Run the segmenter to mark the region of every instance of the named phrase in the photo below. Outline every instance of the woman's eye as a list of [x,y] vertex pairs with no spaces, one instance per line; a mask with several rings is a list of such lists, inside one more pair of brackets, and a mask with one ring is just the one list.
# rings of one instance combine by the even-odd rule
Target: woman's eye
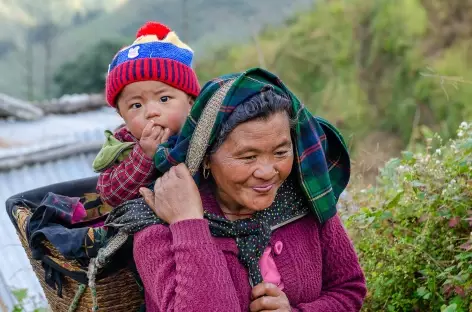
[[130,108],[135,109],[137,109],[141,107],[142,105],[139,103],[134,103],[130,105]]
[[160,101],[164,103],[168,101],[169,99],[169,97],[167,96],[162,96],[160,99]]
[[277,156],[281,157],[287,155],[288,152],[286,151],[278,151],[274,154]]
[[256,156],[254,155],[250,155],[252,156],[246,156],[241,158],[244,160],[249,160],[247,161],[254,160],[256,159]]

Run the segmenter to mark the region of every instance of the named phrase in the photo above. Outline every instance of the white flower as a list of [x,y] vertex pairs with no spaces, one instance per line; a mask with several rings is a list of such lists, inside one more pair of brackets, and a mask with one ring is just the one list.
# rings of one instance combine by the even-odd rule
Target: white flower
[[440,164],[440,160],[436,160],[436,164],[439,165]]
[[435,153],[439,155],[441,155],[441,149],[436,149]]
[[460,125],[460,129],[467,130],[469,126],[464,120]]
[[459,130],[457,136],[459,137],[463,137],[464,135],[464,131],[463,130]]

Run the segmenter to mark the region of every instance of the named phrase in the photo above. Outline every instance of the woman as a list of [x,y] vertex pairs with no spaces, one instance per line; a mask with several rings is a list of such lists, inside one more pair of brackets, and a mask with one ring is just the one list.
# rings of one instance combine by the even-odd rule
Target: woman
[[134,236],[134,258],[145,288],[147,311],[360,311],[366,290],[364,277],[352,245],[335,210],[336,199],[345,187],[349,177],[349,161],[343,140],[328,123],[312,117],[296,98],[275,76],[261,69],[253,69],[241,74],[223,76],[205,85],[183,129],[174,149],[160,158],[156,156],[156,164],[170,167],[170,161],[183,162],[186,153],[186,164],[174,166],[155,182],[154,193],[147,189],[140,190],[146,202],[167,225],[156,224],[145,228]]

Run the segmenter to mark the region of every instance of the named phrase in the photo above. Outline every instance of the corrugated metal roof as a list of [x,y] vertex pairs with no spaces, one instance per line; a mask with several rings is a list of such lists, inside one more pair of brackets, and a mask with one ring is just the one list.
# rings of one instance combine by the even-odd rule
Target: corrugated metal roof
[[[12,143],[21,144],[4,149],[0,149],[0,160],[20,158],[29,153],[40,153],[46,149],[56,146],[67,146],[90,142],[104,142],[103,130],[108,129],[114,129],[122,122],[118,115],[111,109],[106,108],[95,111],[69,115],[53,115],[34,121],[19,121],[13,122],[0,119],[0,138]],[[8,170],[0,169],[0,201],[3,207],[7,198],[24,191],[64,181],[94,176],[91,165],[99,147],[97,144],[97,150],[79,154],[64,158],[43,162]],[[4,208],[0,210],[0,250],[3,254],[0,258],[0,271],[9,287],[16,288],[27,288],[31,294],[44,299],[43,293],[14,229]]]
[[[26,145],[35,145],[45,143],[58,138],[63,139],[67,136],[72,137],[79,136],[79,141],[81,136],[94,130],[105,129],[118,126],[121,120],[118,114],[111,108],[106,107],[98,110],[75,114],[65,115],[48,115],[43,118],[33,121],[20,121],[8,119],[0,120],[0,138],[13,146]],[[0,149],[0,156],[3,150]]]

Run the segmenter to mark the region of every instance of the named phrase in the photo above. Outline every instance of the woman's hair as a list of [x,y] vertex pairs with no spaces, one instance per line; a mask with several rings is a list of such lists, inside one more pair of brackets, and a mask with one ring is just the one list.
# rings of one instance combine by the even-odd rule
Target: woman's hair
[[222,126],[218,135],[210,150],[210,154],[215,153],[231,132],[233,130],[239,125],[245,122],[257,119],[267,119],[277,113],[282,112],[286,112],[290,120],[290,126],[294,125],[292,106],[291,100],[287,96],[276,93],[272,87],[268,86],[259,93],[249,98],[249,99],[237,106],[228,119]]

